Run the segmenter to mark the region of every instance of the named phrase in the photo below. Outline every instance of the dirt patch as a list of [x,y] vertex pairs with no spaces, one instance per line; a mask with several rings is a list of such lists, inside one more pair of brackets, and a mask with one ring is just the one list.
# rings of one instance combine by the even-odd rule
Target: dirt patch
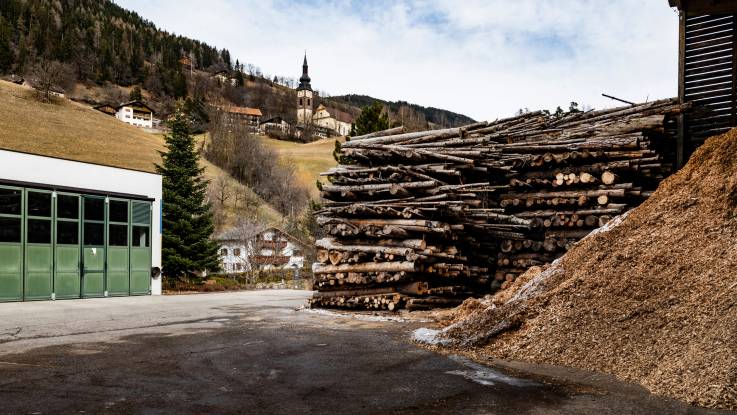
[[454,320],[440,335],[458,345],[471,346],[490,356],[569,366],[611,373],[622,379],[639,383],[652,392],[707,407],[737,410],[737,129],[726,134],[709,139],[693,156],[686,167],[663,183],[650,199],[610,229],[590,235],[556,263],[544,269],[532,270],[484,307],[469,303],[458,311],[466,317]]

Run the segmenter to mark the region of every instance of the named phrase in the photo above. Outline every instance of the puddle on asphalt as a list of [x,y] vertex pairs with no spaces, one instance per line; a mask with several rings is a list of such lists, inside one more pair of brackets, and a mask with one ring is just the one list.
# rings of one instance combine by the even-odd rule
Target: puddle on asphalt
[[444,373],[461,376],[476,383],[487,386],[493,386],[500,383],[512,386],[523,387],[539,386],[539,383],[529,380],[512,377],[486,366],[479,364],[461,356],[449,356],[451,360],[462,364],[468,368],[467,370],[460,370],[448,371]]

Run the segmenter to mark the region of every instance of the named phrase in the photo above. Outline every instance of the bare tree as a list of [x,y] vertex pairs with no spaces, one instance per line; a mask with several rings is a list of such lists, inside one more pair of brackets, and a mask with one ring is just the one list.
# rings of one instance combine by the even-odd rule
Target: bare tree
[[70,71],[68,67],[56,61],[49,61],[43,60],[34,66],[31,72],[31,76],[34,81],[34,86],[39,93],[39,98],[47,102],[51,101],[52,93],[56,90],[61,89],[62,85],[68,83],[71,77]]
[[214,194],[217,201],[218,201],[221,208],[225,208],[225,204],[232,196],[232,187],[227,177],[220,175],[212,184],[214,190]]

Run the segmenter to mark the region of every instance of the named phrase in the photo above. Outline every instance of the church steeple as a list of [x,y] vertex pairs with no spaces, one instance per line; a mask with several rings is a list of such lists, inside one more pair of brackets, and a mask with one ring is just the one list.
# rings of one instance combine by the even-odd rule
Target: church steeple
[[305,52],[303,64],[303,71],[302,75],[299,80],[300,82],[299,86],[298,86],[297,90],[311,90],[311,83],[310,85],[311,80],[308,74],[308,65],[306,56],[306,52]]

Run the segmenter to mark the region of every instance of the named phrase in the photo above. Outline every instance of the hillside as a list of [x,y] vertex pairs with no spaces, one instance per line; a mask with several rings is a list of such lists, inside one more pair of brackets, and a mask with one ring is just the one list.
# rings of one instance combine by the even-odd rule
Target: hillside
[[[127,99],[132,85],[141,85],[145,100],[163,118],[173,110],[175,98],[190,98],[199,109],[208,104],[247,106],[261,109],[265,118],[281,116],[291,123],[295,123],[296,81],[293,76],[267,75],[256,65],[237,59],[227,49],[209,45],[198,40],[170,33],[132,11],[127,10],[108,0],[3,0],[0,4],[0,75],[17,74],[35,83],[55,72],[52,83],[76,99],[90,103],[119,103]],[[362,95],[352,95],[330,98],[316,92],[315,106],[322,102],[355,115],[365,106],[377,101],[389,108],[391,122],[401,123],[413,130],[463,125],[474,121],[468,117],[445,110],[424,107],[402,101],[390,102]],[[235,84],[215,82],[211,74],[221,70],[229,71]],[[38,64],[59,63],[58,71],[43,70]],[[299,74],[298,57],[295,57],[294,77]]]
[[316,186],[316,181],[320,178],[320,173],[324,172],[333,167],[337,164],[333,156],[333,151],[335,147],[335,139],[324,139],[306,144],[277,140],[261,136],[258,137],[269,147],[277,151],[284,162],[292,164],[295,168],[299,181],[310,190],[312,197],[316,199],[319,198],[319,191]]
[[[0,80],[0,148],[107,165],[150,172],[155,172],[154,164],[160,162],[159,151],[164,149],[163,135],[150,134],[81,104],[66,100],[51,104],[38,102],[33,95],[33,90]],[[202,159],[206,178],[214,181],[219,177],[225,177],[237,191],[247,195],[249,199],[259,201],[259,206],[256,210],[256,216],[262,221],[269,223],[281,220],[281,216],[261,200],[246,187],[237,183],[218,168]],[[236,222],[236,210],[231,205],[226,208],[226,226]]]
[[425,107],[403,101],[390,102],[364,95],[354,95],[337,96],[328,98],[332,101],[360,108],[370,105],[377,102],[389,109],[389,113],[392,124],[401,125],[403,124],[410,129],[425,129],[425,127],[456,127],[476,122],[473,119],[467,116],[450,111],[431,107]]

